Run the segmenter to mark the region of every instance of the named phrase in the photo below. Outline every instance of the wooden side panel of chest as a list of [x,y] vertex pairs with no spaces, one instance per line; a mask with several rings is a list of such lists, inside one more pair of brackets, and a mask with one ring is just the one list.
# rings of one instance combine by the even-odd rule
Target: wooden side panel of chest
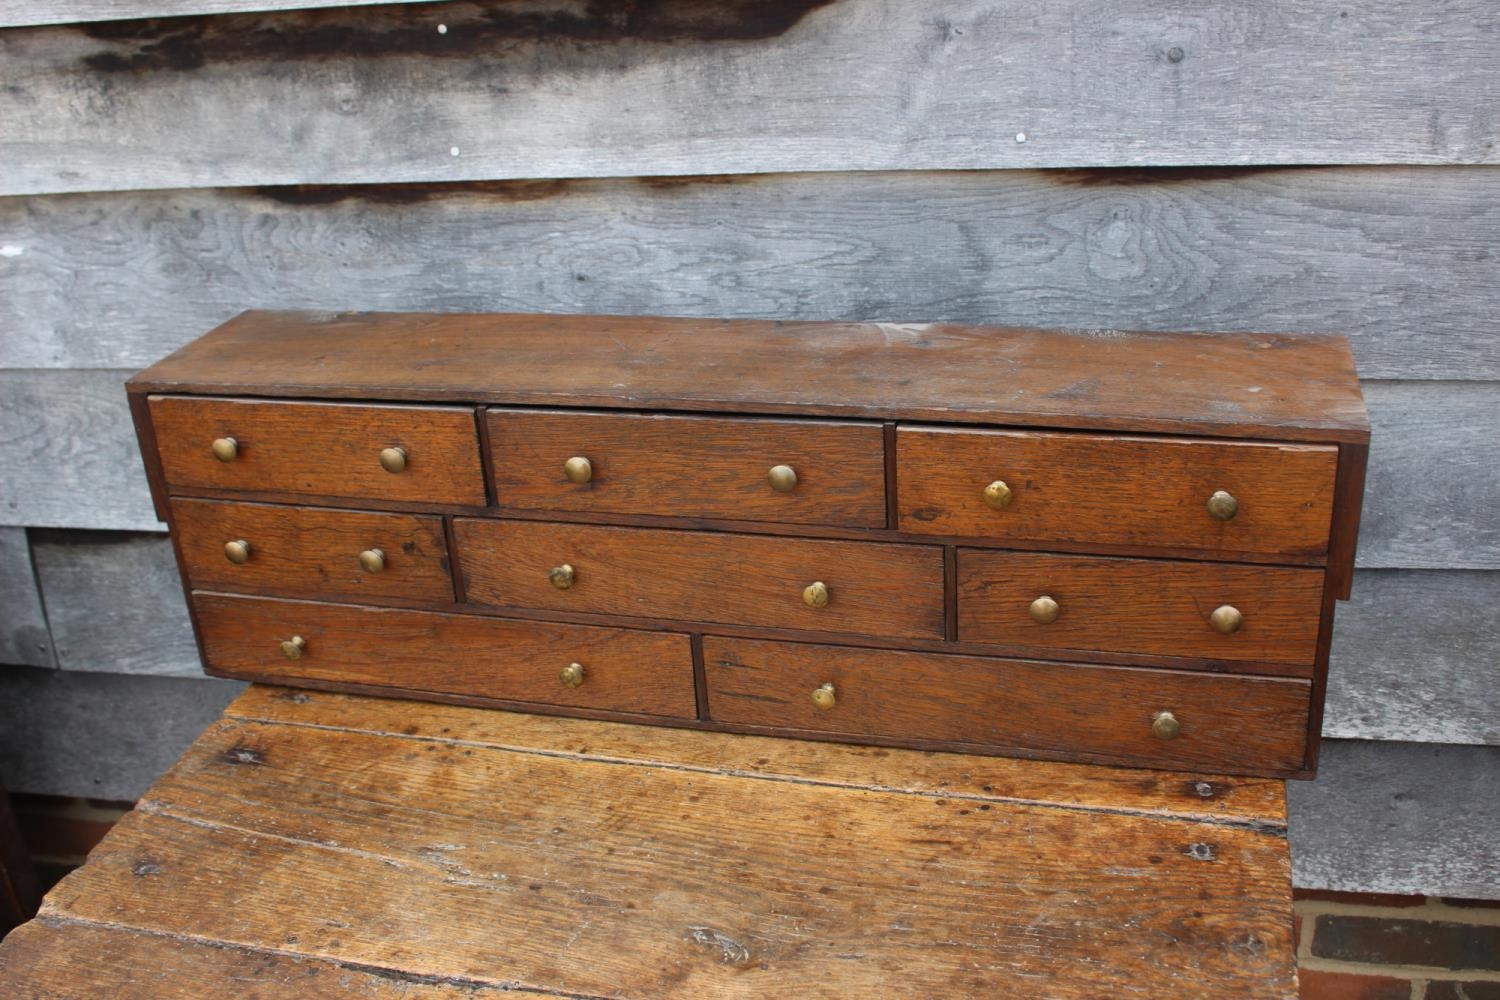
[[[922,328],[919,345],[878,326],[807,324],[797,342],[779,325],[581,318],[545,322],[555,355],[594,359],[569,375],[539,339],[536,317],[274,316],[239,318],[131,381],[132,405],[159,509],[171,525],[207,670],[236,677],[702,728],[1085,761],[1279,775],[1309,775],[1315,764],[1334,601],[1348,593],[1368,431],[1346,343],[1336,338],[1128,335],[1105,344],[1039,331]],[[1221,397],[1241,380],[1255,389],[1232,404]]]

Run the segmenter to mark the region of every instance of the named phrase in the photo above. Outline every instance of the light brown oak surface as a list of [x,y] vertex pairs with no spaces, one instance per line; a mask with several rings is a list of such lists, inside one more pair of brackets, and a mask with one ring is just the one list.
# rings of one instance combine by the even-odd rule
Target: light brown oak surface
[[1295,995],[1284,802],[1278,781],[1125,771],[698,733],[268,688],[251,688],[46,900],[41,919],[0,946],[0,994],[23,998],[69,996],[438,997],[511,988],[573,998],[1094,997],[1124,995],[1288,999]]

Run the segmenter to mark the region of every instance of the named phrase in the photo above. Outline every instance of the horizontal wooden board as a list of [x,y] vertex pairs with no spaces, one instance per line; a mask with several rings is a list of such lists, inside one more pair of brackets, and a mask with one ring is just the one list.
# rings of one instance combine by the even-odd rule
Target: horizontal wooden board
[[1294,883],[1300,887],[1341,891],[1438,895],[1463,898],[1500,899],[1500,788],[1500,747],[1466,747],[1342,741],[1324,742],[1316,782],[1287,782]]
[[[130,379],[131,392],[530,405],[701,413],[832,417],[1196,435],[1312,442],[1366,442],[1369,423],[1346,339],[1335,335],[1202,334],[1031,329],[987,326],[558,315],[529,313],[465,314],[281,311],[243,313]],[[153,416],[172,401],[152,399]],[[261,411],[298,407],[262,402]]]
[[124,800],[135,800],[186,748],[244,686],[238,682],[205,678],[152,677],[16,667],[0,671],[0,782],[9,792]]
[[[1324,580],[1322,570],[1243,566],[1150,559],[1114,559],[959,548],[956,577],[958,640],[1033,647],[1053,653],[1070,649],[1103,650],[1226,661],[1227,668],[1246,673],[1277,672],[1312,677]],[[1243,623],[1233,634],[1220,633],[1209,622],[1214,610],[1227,605],[1241,612]],[[1031,616],[1032,602],[1046,595],[1058,609],[1054,620],[1042,624]],[[1236,661],[1282,665],[1274,671]]]
[[[943,552],[940,546],[862,542],[467,518],[453,521],[456,555],[468,602],[487,606],[853,634],[893,638],[942,639],[944,634]],[[552,569],[571,565],[575,575],[571,585],[560,590],[551,580]],[[808,606],[803,591],[817,581],[826,585],[824,605]]]
[[48,667],[55,665],[53,649],[26,531],[19,528],[0,528],[0,664],[9,664]]
[[[512,702],[602,710],[648,716],[697,718],[692,654],[688,635],[391,609],[235,597],[194,592],[194,603],[204,640],[205,660],[215,673],[252,680],[316,681],[448,693]],[[296,661],[285,659],[280,646],[296,634],[306,643]],[[569,687],[560,680],[561,671],[575,661],[583,668],[581,684]]]
[[1350,602],[1337,605],[1323,731],[1326,736],[1362,739],[1396,739],[1436,743],[1500,745],[1500,688],[1496,667],[1500,659],[1500,572],[1395,570],[1357,573]]
[[328,7],[417,2],[421,0],[251,0],[245,3],[238,0],[83,0],[79,2],[62,2],[58,0],[0,0],[0,28],[136,19],[266,11],[309,9]]
[[87,531],[36,530],[32,532],[37,575],[47,603],[48,621],[57,651],[58,665],[64,669],[94,672],[201,677],[198,651],[191,629],[178,568],[169,539],[157,534]]
[[[911,753],[866,760],[870,776],[856,788],[627,762],[594,750],[601,730],[574,720],[569,752],[484,746],[464,739],[472,712],[448,718],[444,733],[382,733],[228,720],[215,726],[118,826],[47,906],[46,916],[110,923],[376,968],[394,967],[420,982],[459,978],[593,997],[690,998],[752,992],[762,996],[824,998],[887,995],[895,969],[933,999],[1000,994],[1078,1000],[1139,988],[1162,995],[1190,993],[1207,979],[1220,997],[1288,998],[1294,995],[1288,860],[1277,808],[1268,825],[1192,822],[1117,812],[895,791]],[[697,739],[732,759],[736,737],[697,733]],[[967,759],[948,758],[951,771],[965,771]]]
[[[12,1000],[60,1000],[77,997],[109,997],[113,1000],[198,1000],[214,996],[261,1000],[291,997],[310,1000],[474,1000],[476,983],[457,981],[423,984],[381,968],[358,968],[286,954],[279,948],[226,947],[185,936],[162,936],[117,926],[46,917],[8,935],[0,952],[0,981]],[[557,1000],[557,995],[515,990],[505,992],[504,1000]]]
[[1242,170],[929,172],[290,189],[185,191],[0,199],[1,367],[142,368],[245,308],[528,311],[796,319],[1000,323],[1056,328],[1346,333],[1364,378],[1500,378],[1500,355],[1480,317],[1500,310],[1489,245],[1500,222],[1500,168],[1259,168]]
[[[886,527],[884,430],[881,423],[653,415],[598,411],[523,410],[491,408],[485,412],[497,506],[514,510],[598,512],[877,528]],[[570,481],[564,466],[576,456],[588,461],[589,477],[582,483]],[[782,490],[772,486],[769,470],[782,464],[793,470],[792,483]]]
[[1421,0],[1396,0],[1375,11],[1322,0],[1278,0],[1255,6],[1170,9],[1142,0],[1124,0],[1105,8],[1080,0],[1038,5],[1019,0],[954,0],[935,13],[895,0],[822,0],[652,5],[621,15],[578,0],[541,0],[523,8],[452,4],[221,16],[12,31],[0,38],[11,85],[1,95],[3,194],[207,186],[856,170],[1293,163],[1497,163],[1491,38],[1500,27],[1500,12],[1476,2],[1436,9]]
[[[864,737],[928,740],[990,748],[1001,753],[1119,765],[1259,774],[1296,772],[1303,769],[1310,687],[1306,681],[1235,677],[1122,668],[733,639],[709,635],[702,640],[710,717],[719,723],[806,731],[857,741]],[[1153,720],[1158,712],[1171,712],[1181,726],[1179,737],[1164,741],[1153,736]],[[813,703],[812,693],[831,684],[834,703],[826,710]]]

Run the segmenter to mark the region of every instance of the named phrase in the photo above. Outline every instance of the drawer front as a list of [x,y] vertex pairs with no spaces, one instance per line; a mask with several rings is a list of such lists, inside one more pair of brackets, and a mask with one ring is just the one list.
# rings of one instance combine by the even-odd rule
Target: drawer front
[[[251,679],[301,680],[409,689],[527,703],[694,719],[696,710],[690,641],[687,635],[498,619],[441,613],[193,594],[206,662],[211,671]],[[294,659],[284,654],[282,646],[297,637]]]
[[[1325,555],[1330,532],[1337,448],[1321,446],[1010,431],[973,431],[904,425],[897,430],[898,509],[900,530],[911,533],[1047,543],[1098,544],[1222,554],[1316,557]],[[1216,503],[1220,518],[1210,511],[1209,500],[1221,491],[1234,500]],[[1005,485],[987,494],[987,487],[997,482]]]
[[497,504],[506,508],[693,517],[878,528],[886,525],[884,434],[879,424],[563,411],[490,410],[486,413]]
[[961,641],[1039,647],[1283,664],[1311,677],[1316,652],[1324,575],[1322,570],[1157,560],[1105,558],[959,549],[957,576],[958,637]]
[[448,603],[454,598],[442,520],[438,516],[376,513],[176,498],[172,502],[174,525],[187,578],[195,589],[318,598],[335,597],[369,600],[395,598]]
[[[1035,662],[979,657],[743,640],[706,636],[703,643],[710,717],[716,722],[823,733],[847,738],[878,737],[906,742],[941,741],[1045,757],[1160,767],[1189,767],[1241,772],[1290,772],[1302,767],[1311,688],[1307,681]],[[1176,738],[1162,739],[1155,732],[1161,712],[1169,712],[1178,725]]]
[[[468,601],[488,605],[911,638],[943,638],[943,563],[941,550],[931,546],[796,539],[744,535],[457,518],[454,527]],[[822,582],[828,596],[824,607],[809,606],[805,589]],[[564,589],[553,584],[554,568],[572,568],[571,583]]]
[[[439,504],[484,506],[486,498],[473,410],[459,407],[273,402],[187,397],[153,396],[149,406],[166,480],[170,487],[376,499]],[[233,440],[234,448],[222,450],[227,461],[216,455],[216,443]],[[388,448],[405,452],[401,461],[381,455]]]

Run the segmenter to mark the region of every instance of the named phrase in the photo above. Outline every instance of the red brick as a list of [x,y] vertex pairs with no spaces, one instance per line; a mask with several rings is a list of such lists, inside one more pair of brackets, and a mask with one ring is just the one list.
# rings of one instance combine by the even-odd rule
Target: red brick
[[1500,1000],[1500,982],[1460,982],[1444,981],[1430,983],[1425,996],[1426,1000]]
[[1301,969],[1299,975],[1301,1000],[1409,1000],[1412,986],[1410,981],[1385,977],[1357,975]]
[[1442,897],[1442,902],[1450,906],[1465,908],[1500,909],[1500,900],[1473,899]]
[[1460,970],[1500,970],[1500,926],[1471,925],[1457,922],[1333,914],[1321,914],[1314,923],[1311,953],[1317,957],[1350,962],[1420,966]]

